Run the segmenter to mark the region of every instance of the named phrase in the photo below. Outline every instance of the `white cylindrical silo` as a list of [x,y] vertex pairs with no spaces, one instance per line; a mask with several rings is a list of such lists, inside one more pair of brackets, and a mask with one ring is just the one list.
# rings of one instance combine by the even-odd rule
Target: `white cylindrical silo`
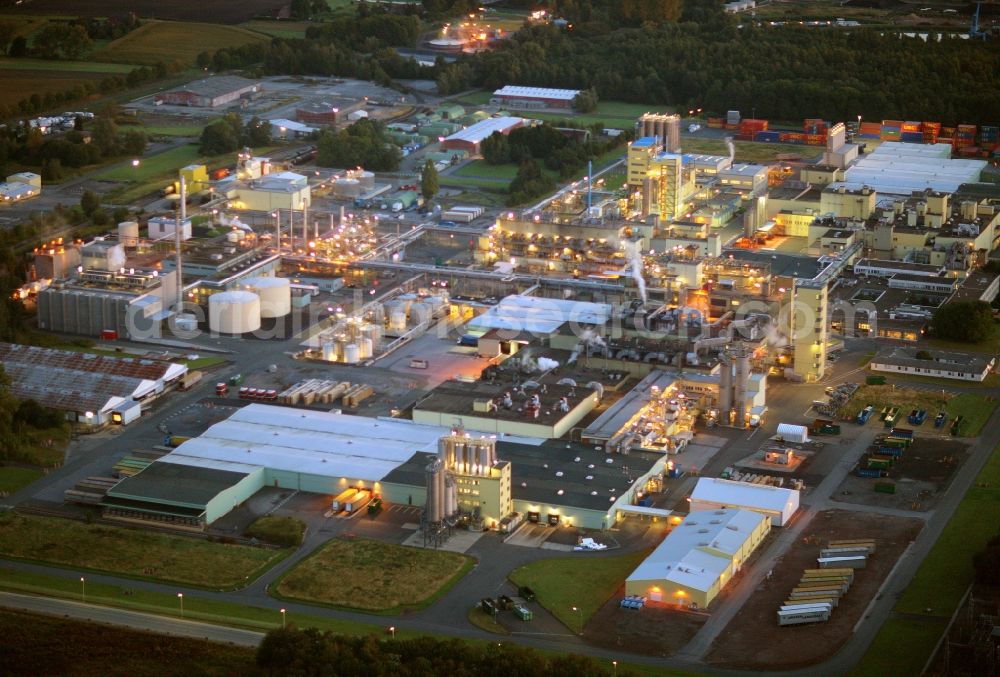
[[259,297],[252,292],[235,290],[214,294],[209,299],[209,326],[212,331],[228,334],[242,334],[258,330],[261,326],[261,310]]
[[250,278],[246,283],[249,288],[260,297],[260,312],[262,318],[277,318],[287,316],[291,311],[291,299],[290,282],[287,278],[269,277]]
[[336,348],[336,343],[332,340],[324,340],[322,344],[322,360],[331,362],[336,361],[337,357]]
[[360,358],[365,359],[371,358],[373,355],[373,344],[370,338],[361,338],[359,342]]
[[360,353],[360,347],[356,344],[353,343],[345,345],[344,349],[344,362],[350,364],[354,364],[360,361],[361,358]]
[[406,327],[406,313],[401,309],[391,311],[389,318],[389,329],[393,331],[403,331]]
[[128,248],[133,248],[138,246],[139,234],[139,224],[134,221],[125,221],[118,224],[118,237],[119,243]]

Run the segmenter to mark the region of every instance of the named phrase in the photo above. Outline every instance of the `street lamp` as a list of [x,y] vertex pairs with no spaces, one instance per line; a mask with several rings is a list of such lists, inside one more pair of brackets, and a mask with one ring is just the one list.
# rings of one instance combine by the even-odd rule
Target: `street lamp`
[[180,608],[180,614],[183,618],[184,613],[183,598],[184,598],[183,593],[177,593],[177,596],[179,600]]
[[85,577],[81,576],[80,578],[81,586],[81,598],[84,603],[85,601]]
[[284,629],[286,626],[286,609],[281,607],[280,611],[282,619],[282,628]]
[[578,617],[579,632],[582,636],[583,628],[582,617],[582,613],[578,607],[574,606],[573,605],[572,610],[577,613]]
[[137,168],[139,166],[140,162],[140,160],[138,159],[133,159],[131,162],[133,168]]
[[394,639],[395,635],[395,628],[394,626],[390,626],[389,629],[390,634],[393,639]]
[[613,659],[612,663],[613,667],[613,673],[614,677],[616,677],[617,673],[617,661]]

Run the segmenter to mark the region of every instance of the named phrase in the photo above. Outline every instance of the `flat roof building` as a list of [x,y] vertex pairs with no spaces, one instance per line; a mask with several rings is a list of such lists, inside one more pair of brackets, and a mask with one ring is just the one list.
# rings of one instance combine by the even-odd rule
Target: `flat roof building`
[[580,94],[580,90],[544,88],[507,85],[495,91],[491,99],[491,104],[513,109],[528,109],[551,108],[571,109],[575,98]]
[[626,579],[625,594],[642,596],[653,602],[674,603],[692,608],[706,609],[722,589],[742,567],[746,561],[764,540],[771,528],[771,521],[761,513],[739,509],[720,509],[706,512],[693,512],[671,531],[661,543]]
[[261,82],[236,76],[216,76],[188,84],[156,95],[155,100],[158,104],[166,104],[183,106],[212,108],[226,105],[243,97],[261,91]]
[[874,151],[866,155],[845,171],[845,181],[831,184],[834,188],[843,185],[850,189],[858,189],[867,186],[881,195],[893,195],[909,197],[914,191],[922,191],[929,188],[935,191],[956,192],[963,184],[979,182],[988,162],[979,160],[951,159],[952,149],[951,144],[919,144],[896,142],[885,142]]
[[768,516],[774,526],[785,526],[799,507],[799,490],[712,478],[699,478],[690,498],[690,509],[692,513],[731,508],[754,511]]

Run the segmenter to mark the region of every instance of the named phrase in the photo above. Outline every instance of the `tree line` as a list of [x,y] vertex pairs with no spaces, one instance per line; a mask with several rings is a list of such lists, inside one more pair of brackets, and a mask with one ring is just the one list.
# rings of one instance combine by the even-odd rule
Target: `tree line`
[[325,130],[319,135],[317,143],[317,166],[347,169],[361,167],[371,171],[392,171],[398,168],[402,155],[400,149],[387,136],[384,124],[378,121],[369,119],[362,119],[339,131]]
[[[382,641],[373,636],[350,637],[310,628],[302,629],[292,626],[270,631],[261,642],[256,655],[256,663],[266,675],[321,676],[414,677],[428,675],[449,675],[454,677],[606,677],[612,673],[610,661],[606,667],[588,657],[572,654],[545,654],[513,644],[498,644],[493,642],[474,644],[455,639],[440,639],[428,637]],[[626,667],[616,665],[613,672],[624,677],[635,674]]]
[[236,113],[226,113],[221,119],[205,127],[200,138],[200,153],[205,156],[218,155],[232,152],[243,147],[262,147],[272,144],[271,124],[255,116],[244,123],[240,115]]

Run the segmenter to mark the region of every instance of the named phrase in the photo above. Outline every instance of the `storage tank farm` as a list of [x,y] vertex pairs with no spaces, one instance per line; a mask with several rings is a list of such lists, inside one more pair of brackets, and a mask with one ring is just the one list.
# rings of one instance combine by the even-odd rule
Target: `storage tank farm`
[[240,290],[233,290],[212,295],[209,299],[209,327],[211,331],[224,334],[239,335],[259,330],[261,326],[261,305],[260,298],[252,292]]

